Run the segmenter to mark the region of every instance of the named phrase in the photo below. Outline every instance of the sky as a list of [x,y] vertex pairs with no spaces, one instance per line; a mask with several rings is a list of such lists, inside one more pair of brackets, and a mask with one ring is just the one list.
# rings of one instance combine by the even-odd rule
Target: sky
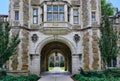
[[[8,14],[8,13],[9,7],[8,9],[9,5],[9,0],[0,0],[0,14]],[[112,3],[114,7],[118,7],[120,11],[120,0],[106,0]]]

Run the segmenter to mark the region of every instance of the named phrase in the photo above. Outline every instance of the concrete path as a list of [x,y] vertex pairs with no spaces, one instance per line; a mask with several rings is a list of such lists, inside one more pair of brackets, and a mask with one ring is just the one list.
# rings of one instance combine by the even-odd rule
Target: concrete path
[[[38,81],[74,81],[70,78],[70,75],[67,74],[64,74],[66,72],[60,69],[59,67],[56,67],[52,70],[51,71],[47,72],[49,74],[41,77],[43,77],[38,80]],[[63,74],[62,74],[63,73]]]

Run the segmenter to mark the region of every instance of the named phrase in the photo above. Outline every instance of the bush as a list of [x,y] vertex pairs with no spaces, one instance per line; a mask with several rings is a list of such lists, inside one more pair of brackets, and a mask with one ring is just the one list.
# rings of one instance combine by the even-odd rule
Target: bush
[[81,81],[119,81],[119,79],[117,78],[112,77],[112,76],[108,78],[104,77],[100,78],[96,77],[86,77],[82,75],[78,74],[79,75],[75,75],[75,79]]
[[60,67],[64,67],[64,61],[60,61]]
[[75,79],[81,81],[120,81],[120,77],[119,79],[120,75],[120,70],[118,69],[107,69],[103,71],[84,71],[81,67],[80,69],[80,74],[76,75],[75,74]]
[[0,70],[0,76],[6,76],[7,75],[6,71],[2,70]]
[[40,78],[38,76],[33,74],[34,75],[31,75],[27,76],[28,80],[31,81],[36,81]]
[[12,76],[3,76],[1,81],[36,81],[40,78],[36,75],[29,75],[27,76],[20,76],[16,77]]
[[50,63],[49,67],[54,67],[54,61],[50,61]]
[[0,78],[1,80],[2,76],[6,76],[7,75],[6,71],[2,70],[0,70]]
[[105,75],[101,72],[92,70],[90,71],[84,71],[81,67],[80,69],[80,74],[87,77],[99,77],[100,78],[104,76]]
[[107,76],[120,77],[120,70],[116,68],[109,68],[103,71],[103,73]]

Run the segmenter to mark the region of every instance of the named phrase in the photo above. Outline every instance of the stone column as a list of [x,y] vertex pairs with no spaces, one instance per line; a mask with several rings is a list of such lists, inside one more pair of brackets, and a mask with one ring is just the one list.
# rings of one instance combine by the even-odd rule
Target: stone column
[[79,61],[79,55],[77,54],[73,54],[72,57],[72,74],[78,74],[79,73],[80,65],[80,61],[79,63],[80,59]]
[[31,73],[39,75],[40,73],[40,56],[38,55],[33,55],[32,58],[31,69]]

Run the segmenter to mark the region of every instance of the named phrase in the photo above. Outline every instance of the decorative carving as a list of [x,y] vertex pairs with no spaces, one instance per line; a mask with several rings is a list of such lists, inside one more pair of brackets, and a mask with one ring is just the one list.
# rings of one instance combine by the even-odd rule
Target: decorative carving
[[78,43],[80,39],[80,36],[77,34],[75,34],[74,37],[75,42]]
[[37,34],[33,34],[32,37],[31,37],[33,42],[37,42],[38,38]]

